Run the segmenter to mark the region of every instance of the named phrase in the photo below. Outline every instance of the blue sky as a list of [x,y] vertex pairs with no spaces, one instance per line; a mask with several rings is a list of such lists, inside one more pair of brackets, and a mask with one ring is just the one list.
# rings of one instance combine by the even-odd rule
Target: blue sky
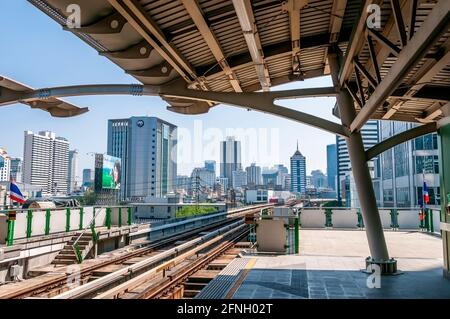
[[[203,136],[202,140],[187,144],[185,139],[180,139],[178,158],[183,160],[178,169],[179,174],[190,174],[192,168],[201,165],[200,161],[206,159],[199,155],[198,146],[211,141],[211,132],[219,132],[225,136],[230,130],[239,129],[258,133],[258,147],[264,146],[265,141],[270,144],[269,151],[272,164],[282,163],[288,166],[290,157],[295,150],[298,138],[300,151],[307,157],[307,173],[314,169],[326,170],[326,144],[335,143],[335,135],[298,123],[266,114],[223,105],[216,106],[206,114],[194,116],[181,115],[166,110],[166,103],[158,97],[98,96],[94,97],[75,97],[65,99],[80,106],[88,106],[91,111],[81,116],[65,119],[53,118],[45,112],[31,109],[27,106],[18,104],[0,108],[0,147],[6,147],[11,156],[23,157],[23,131],[28,130],[36,131],[50,130],[68,139],[72,148],[78,149],[80,153],[79,177],[82,169],[93,167],[93,158],[90,152],[106,152],[107,120],[113,118],[124,118],[132,116],[156,116],[174,124],[181,128],[180,132],[190,132],[192,136]],[[4,1],[0,2],[0,74],[36,88],[67,85],[105,83],[136,83],[135,79],[127,75],[121,69],[69,32],[62,30],[61,26],[24,0]],[[335,98],[317,98],[283,101],[283,105],[338,122],[331,113]],[[302,82],[297,82],[277,88],[292,88],[330,86],[331,82],[328,76]],[[258,159],[257,155],[243,149],[243,165],[248,166],[252,160],[264,166],[269,166],[267,158]],[[200,125],[203,129],[200,135],[194,133],[194,126],[199,131]],[[212,152],[211,159],[218,160],[218,154]],[[262,133],[267,132],[268,137],[264,138]],[[203,150],[207,157],[211,153]]]

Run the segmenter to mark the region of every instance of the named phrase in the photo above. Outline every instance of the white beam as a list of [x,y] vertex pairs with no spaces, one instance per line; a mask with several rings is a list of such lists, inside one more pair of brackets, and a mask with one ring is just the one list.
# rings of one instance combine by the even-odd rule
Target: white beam
[[289,12],[290,26],[291,39],[292,47],[292,64],[293,72],[298,72],[300,67],[299,62],[299,56],[301,48],[300,47],[300,36],[301,32],[300,27],[300,11],[308,2],[308,0],[288,0],[283,3],[283,10]]
[[210,49],[216,60],[224,71],[228,78],[235,92],[242,92],[242,89],[238,80],[234,72],[230,67],[227,62],[226,58],[215,36],[207,24],[203,16],[203,13],[196,0],[181,0],[185,8],[191,17],[202,36]]
[[372,94],[365,105],[355,118],[350,127],[351,131],[359,130],[367,121],[381,104],[386,100],[401,83],[404,78],[408,73],[427,52],[430,47],[437,41],[442,34],[448,30],[450,19],[450,1],[442,1],[437,3],[420,28],[414,35],[408,44],[402,50],[396,62],[391,68],[388,73]]
[[264,55],[253,12],[250,0],[233,0],[233,4],[242,30],[253,62],[255,66],[256,72],[263,91],[268,91],[271,85],[269,72],[264,60]]

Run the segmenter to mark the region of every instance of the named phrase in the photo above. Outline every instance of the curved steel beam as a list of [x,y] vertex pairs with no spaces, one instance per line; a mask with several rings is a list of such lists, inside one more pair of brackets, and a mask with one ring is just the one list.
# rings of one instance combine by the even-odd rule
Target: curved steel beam
[[432,122],[424,125],[419,126],[395,135],[377,144],[370,148],[366,152],[366,159],[369,160],[373,158],[387,150],[397,145],[417,137],[437,131],[437,126],[436,122]]
[[193,100],[199,100],[226,104],[264,112],[286,118],[324,130],[344,137],[348,136],[347,130],[341,125],[309,114],[274,104],[276,100],[299,98],[324,97],[331,97],[336,96],[336,91],[334,87],[314,88],[276,91],[272,92],[245,92],[241,93],[231,92],[220,92],[195,90],[186,88],[185,84],[179,82],[166,85],[157,86],[153,85],[128,84],[83,85],[59,87],[47,88],[22,92],[18,92],[12,96],[0,96],[0,104],[2,105],[35,100],[43,100],[55,97],[84,96],[95,95],[109,95],[162,96]]

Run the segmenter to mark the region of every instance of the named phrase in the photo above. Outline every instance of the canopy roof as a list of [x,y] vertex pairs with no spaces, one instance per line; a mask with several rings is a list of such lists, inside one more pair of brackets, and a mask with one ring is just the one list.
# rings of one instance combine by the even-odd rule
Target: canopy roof
[[[28,0],[34,5],[118,66],[144,84],[160,85],[176,80],[185,81],[190,88],[207,91],[231,92],[268,91],[272,86],[330,74],[327,56],[331,49],[341,55],[340,84],[348,88],[354,99],[354,106],[359,114],[351,129],[359,129],[369,118],[424,122],[436,121],[441,115],[440,108],[449,101],[450,72],[449,1],[393,0],[291,0],[284,1],[256,0],[72,0]],[[213,103],[191,101],[163,96],[172,105],[171,110],[184,113],[206,113]],[[69,4],[79,4],[81,11],[81,28],[66,27]],[[369,29],[366,22],[373,4],[380,7],[380,25]]]

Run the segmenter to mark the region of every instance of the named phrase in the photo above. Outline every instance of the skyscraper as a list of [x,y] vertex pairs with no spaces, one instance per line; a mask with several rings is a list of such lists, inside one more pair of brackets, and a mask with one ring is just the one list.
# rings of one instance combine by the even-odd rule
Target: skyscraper
[[246,185],[247,183],[247,175],[246,171],[242,170],[243,169],[239,169],[232,172],[232,184],[234,189],[242,187]]
[[317,188],[322,188],[327,186],[327,178],[323,173],[321,170],[313,170],[311,173],[311,181],[314,188],[319,189]]
[[336,144],[329,144],[331,145],[327,145],[327,177],[328,187],[334,190],[336,190],[336,186],[337,166],[337,159],[336,148]]
[[227,137],[225,141],[220,142],[220,177],[228,179],[228,186],[231,187],[232,183],[232,172],[241,169],[241,145],[240,141],[236,141],[234,137]]
[[0,149],[0,181],[9,181],[10,177],[10,172],[11,162],[10,158],[7,153],[5,149],[1,148]]
[[257,164],[253,163],[248,167],[246,167],[247,179],[247,185],[252,185],[256,186],[258,185],[262,185],[262,178],[261,171],[261,167],[255,165]]
[[36,134],[30,131],[25,131],[23,171],[24,183],[41,187],[44,194],[67,194],[68,185],[69,142],[61,137],[56,137],[55,133],[47,131],[43,131]]
[[298,141],[297,144],[297,150],[290,159],[291,171],[291,191],[294,192],[305,193],[306,189],[306,160],[304,156],[300,152],[298,148]]
[[116,119],[108,121],[108,147],[107,151],[109,155],[121,158],[122,162],[121,195],[122,199],[137,201],[142,201],[149,197],[163,197],[174,190],[176,182],[176,161],[177,133],[176,127],[172,124],[155,117],[132,117],[128,119]]
[[92,187],[94,183],[95,173],[96,172],[92,169],[83,169],[83,173],[82,186],[85,187]]
[[[337,186],[338,200],[345,196],[342,195],[344,189],[343,185],[348,177],[346,177],[351,171],[351,166],[346,142],[344,138],[338,136],[336,137],[337,151],[337,160],[338,158],[337,167]],[[364,146],[365,150],[375,145],[379,142],[380,138],[379,127],[379,120],[369,120],[361,129],[361,133]],[[379,163],[378,159],[376,159],[368,162],[368,166],[371,171],[372,178],[376,178],[375,173],[379,171],[378,167]],[[379,185],[374,185],[376,194],[378,197],[377,190],[379,194]],[[375,182],[379,184],[379,181]]]
[[75,191],[75,190],[77,186],[76,176],[78,169],[78,150],[71,150],[69,151],[68,176],[68,192],[69,194]]
[[197,185],[203,188],[207,188],[211,190],[213,190],[215,182],[215,174],[211,171],[203,167],[199,168],[194,168],[191,174],[191,178],[192,188],[194,189]]
[[210,170],[208,171],[214,172],[215,175],[216,171],[216,161],[212,160],[207,160],[203,163],[205,163],[205,169]]
[[11,167],[10,174],[11,180],[13,180],[19,183],[22,183],[23,181],[23,162],[21,158],[12,158],[11,161]]
[[[382,190],[380,198],[383,207],[413,207],[421,204],[423,197],[423,182],[426,182],[430,199],[428,205],[440,205],[440,183],[438,149],[438,137],[436,133],[430,133],[400,144],[382,153],[381,156],[380,166]],[[384,121],[380,123],[380,140],[384,140],[388,138],[417,126],[417,124],[395,121]]]

